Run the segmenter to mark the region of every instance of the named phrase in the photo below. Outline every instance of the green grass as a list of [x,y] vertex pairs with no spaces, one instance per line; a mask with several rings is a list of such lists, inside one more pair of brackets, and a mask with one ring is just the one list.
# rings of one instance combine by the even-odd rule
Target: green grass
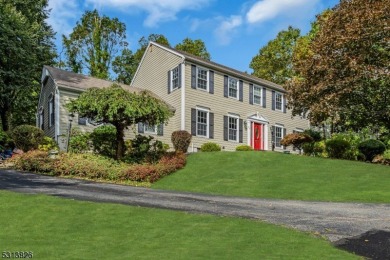
[[329,242],[309,234],[256,221],[236,218],[186,214],[182,212],[134,207],[119,205],[75,201],[41,195],[29,195],[0,191],[1,216],[0,221],[0,251],[32,251],[35,259],[358,259],[358,257],[332,247]]
[[213,153],[198,153],[189,155],[185,168],[151,185],[154,188],[187,191],[235,196],[304,200],[346,202],[379,202],[390,203],[390,166],[376,165],[367,163],[343,160],[335,160],[277,153],[273,152],[215,152]]

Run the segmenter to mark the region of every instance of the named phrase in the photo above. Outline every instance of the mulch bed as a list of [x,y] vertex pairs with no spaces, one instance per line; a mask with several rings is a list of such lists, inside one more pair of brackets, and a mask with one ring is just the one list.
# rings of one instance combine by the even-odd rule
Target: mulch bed
[[375,260],[390,260],[390,232],[381,230],[372,230],[358,236],[350,238],[342,239],[333,243],[336,247],[353,253],[357,255],[363,256]]

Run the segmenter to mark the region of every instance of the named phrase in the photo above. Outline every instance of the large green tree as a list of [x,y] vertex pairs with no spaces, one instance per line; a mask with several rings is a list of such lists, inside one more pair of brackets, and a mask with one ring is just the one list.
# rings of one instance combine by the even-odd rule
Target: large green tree
[[138,65],[135,60],[135,58],[131,50],[126,48],[124,50],[123,48],[121,55],[115,57],[115,58],[112,64],[112,68],[114,72],[115,72],[117,76],[115,80],[120,83],[130,85],[132,79],[135,72],[133,72],[133,68]]
[[300,35],[300,30],[289,26],[287,30],[280,31],[274,40],[269,41],[267,45],[266,45],[260,49],[258,54],[252,59],[250,66],[253,70],[252,74],[256,76],[273,82],[279,84],[283,85],[292,78],[294,74],[292,65],[292,61],[293,53],[296,43],[296,42]]
[[96,9],[92,11],[86,11],[74,28],[72,33],[67,37],[63,34],[63,45],[65,50],[66,62],[67,66],[74,72],[79,73],[83,72],[97,78],[108,79],[110,78],[110,70],[113,61],[118,53],[119,53],[127,46],[126,37],[126,26],[116,18],[110,18],[105,15],[101,16]]
[[349,128],[357,130],[370,126],[390,128],[390,75],[389,71],[390,57],[390,29],[389,24],[390,0],[342,0],[332,11],[327,19],[320,20],[318,32],[308,46],[310,50],[294,68],[297,75],[288,86],[289,94],[289,102],[294,114],[298,114],[305,110],[310,111],[309,116],[313,124],[318,125],[325,121],[330,121],[344,129]]
[[40,77],[43,65],[52,65],[56,54],[53,43],[54,33],[51,27],[46,23],[49,13],[47,9],[48,4],[47,0],[34,0],[30,1],[18,0],[0,0],[0,111],[1,123],[3,130],[7,131],[10,125],[25,124],[33,124],[35,120],[36,105],[38,102],[38,97]]
[[182,42],[176,45],[175,48],[176,49],[195,55],[207,60],[210,60],[210,54],[207,50],[205,43],[201,40],[199,39],[193,40],[189,38],[185,38]]
[[147,122],[152,125],[166,122],[172,116],[172,112],[167,104],[159,99],[150,95],[149,92],[144,91],[137,93],[130,92],[115,84],[109,88],[91,88],[81,94],[77,100],[72,100],[66,107],[72,112],[77,112],[82,117],[87,117],[99,122],[112,124],[116,129],[116,140],[117,144],[116,159],[120,160],[124,152],[124,130],[131,125],[141,122]]

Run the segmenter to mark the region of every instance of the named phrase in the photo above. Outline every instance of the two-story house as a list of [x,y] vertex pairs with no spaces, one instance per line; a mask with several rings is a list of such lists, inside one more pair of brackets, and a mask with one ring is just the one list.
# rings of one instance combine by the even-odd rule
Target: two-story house
[[[193,135],[189,151],[197,151],[203,143],[210,142],[218,143],[224,151],[234,150],[236,146],[244,144],[250,145],[256,150],[283,150],[284,148],[280,143],[281,139],[288,133],[301,132],[309,127],[309,121],[299,116],[293,118],[290,111],[286,107],[285,89],[279,85],[204,59],[150,41],[132,82],[132,86],[152,91],[177,110],[164,128],[163,135],[157,138],[162,141],[171,145],[171,133],[176,130],[186,130]],[[144,134],[157,135],[158,127],[146,124],[138,124],[138,132]]]

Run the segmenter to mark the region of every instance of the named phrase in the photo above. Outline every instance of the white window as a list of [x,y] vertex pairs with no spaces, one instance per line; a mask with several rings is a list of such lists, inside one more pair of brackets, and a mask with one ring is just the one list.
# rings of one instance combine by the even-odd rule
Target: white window
[[145,124],[144,122],[144,132],[147,133],[153,134],[157,134],[157,126],[155,125],[151,125],[146,122]]
[[49,111],[49,127],[53,126],[54,124],[54,96],[52,93],[49,97],[48,109]]
[[199,136],[208,137],[209,121],[209,111],[205,110],[197,109],[196,120],[196,130],[197,136]]
[[172,90],[178,89],[179,87],[179,79],[180,81],[179,74],[179,67],[177,67],[173,69],[171,73],[171,82]]
[[229,116],[228,119],[228,140],[231,141],[238,141],[238,119],[237,117]]
[[197,68],[197,87],[198,89],[202,89],[207,91],[208,89],[208,70],[198,67]]
[[238,99],[238,80],[233,78],[230,78],[229,76],[228,81],[228,96],[234,98]]
[[257,86],[254,86],[253,89],[253,104],[260,105],[261,105],[262,101],[262,91],[261,87]]
[[283,127],[277,126],[275,126],[275,134],[274,132],[275,138],[275,147],[281,147],[281,143],[280,143],[283,138]]
[[39,111],[39,129],[40,127],[43,131],[44,129],[44,111],[42,107],[41,107]]
[[283,107],[283,95],[280,93],[276,92],[275,95],[275,108],[276,110],[280,110],[281,111]]

